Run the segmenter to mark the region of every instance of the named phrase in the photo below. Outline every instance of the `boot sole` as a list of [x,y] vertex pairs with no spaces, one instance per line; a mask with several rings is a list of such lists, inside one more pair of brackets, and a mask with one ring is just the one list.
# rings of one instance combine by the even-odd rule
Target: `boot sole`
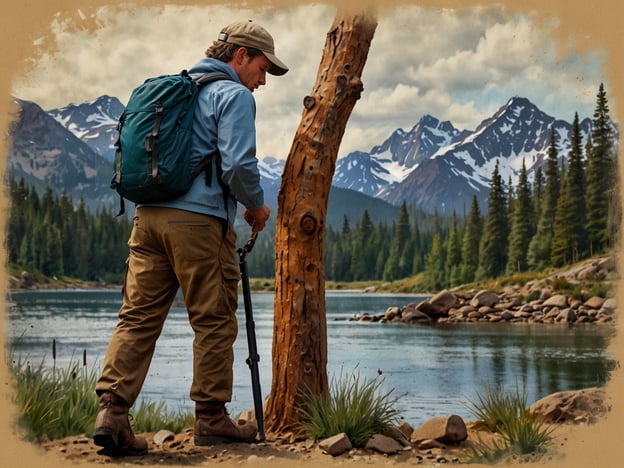
[[129,448],[123,448],[118,446],[118,434],[115,432],[107,428],[99,428],[94,431],[93,440],[95,445],[102,447],[98,454],[106,455],[114,457],[129,456],[138,456],[145,455],[148,451],[147,449],[143,450],[133,450]]
[[247,439],[236,439],[223,436],[194,436],[194,445],[199,446],[203,446],[223,444],[242,443],[251,443],[256,442],[255,438]]

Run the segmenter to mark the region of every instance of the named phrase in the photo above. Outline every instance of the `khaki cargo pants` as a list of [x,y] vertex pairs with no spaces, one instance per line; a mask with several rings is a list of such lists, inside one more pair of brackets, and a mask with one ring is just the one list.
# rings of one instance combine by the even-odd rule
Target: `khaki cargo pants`
[[96,392],[110,391],[121,397],[131,406],[136,400],[146,377],[156,343],[179,287],[182,291],[194,337],[193,346],[193,377],[189,397],[195,401],[231,401],[233,373],[233,344],[237,334],[236,310],[238,297],[237,286],[240,276],[235,257],[236,234],[230,225],[224,235],[224,223],[218,218],[175,209],[155,207],[142,207],[137,209],[132,232],[128,244],[130,248],[123,292],[123,303],[119,311],[119,321],[112,335],[104,360],[102,374],[96,385]]

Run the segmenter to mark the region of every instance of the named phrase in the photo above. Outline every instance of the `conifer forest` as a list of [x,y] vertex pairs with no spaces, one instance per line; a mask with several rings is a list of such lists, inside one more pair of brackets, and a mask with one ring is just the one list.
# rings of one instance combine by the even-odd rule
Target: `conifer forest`
[[[325,236],[325,271],[327,280],[344,281],[396,280],[422,274],[422,290],[433,291],[474,281],[518,272],[537,271],[569,264],[615,249],[621,222],[621,211],[618,175],[618,149],[616,128],[610,118],[607,95],[601,84],[596,99],[592,131],[583,146],[578,115],[574,116],[569,154],[557,154],[557,134],[551,132],[547,158],[530,179],[524,165],[515,184],[502,180],[497,162],[491,178],[487,207],[479,206],[474,196],[468,212],[445,217],[425,213],[403,203],[395,222],[376,223],[367,209],[359,220],[344,218],[341,227],[327,226]],[[87,211],[82,200],[75,204],[66,194],[56,195],[49,186],[42,195],[22,180],[7,179],[11,202],[7,228],[6,246],[9,264],[12,268],[54,277],[70,277],[88,281],[122,282],[128,250],[127,241],[133,221],[104,208],[95,214]],[[275,224],[268,226],[260,236],[249,260],[250,275],[257,278],[273,278],[275,269]],[[248,229],[241,223],[237,228],[240,243],[245,241]]]

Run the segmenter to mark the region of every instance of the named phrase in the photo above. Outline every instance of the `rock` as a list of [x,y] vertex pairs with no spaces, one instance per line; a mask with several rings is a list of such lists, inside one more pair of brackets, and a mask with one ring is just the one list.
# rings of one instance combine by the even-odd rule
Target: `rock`
[[401,310],[398,306],[394,306],[392,307],[388,307],[384,314],[383,318],[389,321],[393,320],[394,318],[402,316],[401,315]]
[[240,424],[244,424],[246,423],[254,425],[257,429],[258,425],[258,424],[255,413],[255,409],[249,409],[242,411],[239,416],[237,423]]
[[365,322],[374,322],[378,321],[378,317],[375,316],[375,315],[367,313],[366,313],[359,315],[357,318],[358,321]]
[[438,310],[438,315],[446,315],[451,308],[456,306],[459,302],[457,297],[453,294],[446,290],[442,290],[431,298],[429,302],[432,306]]
[[441,443],[433,439],[426,439],[424,440],[419,442],[417,446],[419,450],[426,450],[431,449],[438,448],[442,449],[446,447]]
[[400,444],[405,447],[411,446],[409,441],[409,437],[413,431],[413,430],[406,436],[403,431],[401,427],[395,426],[390,426],[383,429],[382,435],[392,438]]
[[[439,308],[433,305],[428,301],[424,301],[415,305],[413,309],[426,315],[430,317],[435,317],[441,314]],[[409,304],[406,308],[407,310],[413,304]],[[407,311],[404,311],[404,315],[405,313]]]
[[609,407],[606,402],[606,394],[603,388],[596,387],[575,391],[564,391],[551,394],[535,402],[529,407],[529,411],[542,416],[547,423],[567,423],[583,421],[586,422],[594,422],[596,417],[604,414],[609,411]]
[[351,442],[345,433],[341,433],[336,435],[329,438],[323,440],[319,443],[319,447],[327,453],[333,456],[337,456],[353,448]]
[[172,432],[164,429],[159,431],[153,436],[153,442],[157,445],[162,445],[164,442],[172,440],[175,438],[175,434]]
[[584,302],[584,306],[594,309],[600,309],[603,305],[605,301],[605,299],[597,296],[592,296]]
[[412,426],[408,423],[404,421],[400,424],[399,423],[398,429],[403,435],[407,440],[409,440],[414,430]]
[[416,322],[421,321],[426,322],[430,322],[433,320],[428,315],[418,310],[410,309],[402,314],[401,320],[405,322]]
[[611,298],[605,300],[602,306],[599,311],[601,313],[606,314],[610,314],[614,313],[616,308],[616,304],[615,299]]
[[503,320],[507,320],[506,321],[510,320],[514,318],[514,314],[512,312],[508,311],[504,311],[501,316]]
[[470,303],[474,308],[478,308],[484,306],[491,307],[495,305],[500,300],[498,295],[492,292],[485,290],[481,290],[473,297]]
[[557,294],[552,296],[543,302],[543,307],[557,307],[561,309],[568,307],[568,299],[566,295]]
[[576,321],[576,315],[573,309],[569,308],[568,308],[561,310],[558,315],[556,320],[560,322],[572,323]]
[[402,449],[401,443],[392,438],[384,435],[378,434],[374,434],[367,442],[365,448],[371,450],[386,454],[392,454],[396,453]]
[[457,415],[451,415],[433,418],[429,420],[413,432],[410,439],[413,444],[417,444],[422,441],[428,439],[432,439],[441,442],[447,442],[456,443],[465,440],[467,436],[467,431],[466,426],[462,418]]

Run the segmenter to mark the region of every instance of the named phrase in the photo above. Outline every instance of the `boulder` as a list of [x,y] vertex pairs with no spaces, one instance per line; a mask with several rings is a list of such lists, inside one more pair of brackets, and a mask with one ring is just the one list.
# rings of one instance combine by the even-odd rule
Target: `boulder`
[[529,407],[529,411],[541,415],[546,422],[555,423],[595,422],[596,417],[604,414],[609,411],[609,407],[606,401],[606,394],[604,388],[595,387],[591,388],[574,391],[564,391],[551,394],[535,402]]
[[498,295],[492,292],[485,290],[481,290],[473,297],[469,304],[475,308],[479,308],[483,306],[491,307],[498,303],[500,299]]
[[[414,310],[421,312],[430,317],[434,317],[438,315],[439,309],[431,304],[429,301],[424,301],[419,303],[414,306]],[[409,304],[406,308],[406,310],[409,309],[412,304]],[[404,311],[404,315],[405,313],[407,311]]]
[[467,429],[465,423],[461,417],[457,415],[450,415],[433,418],[427,421],[413,432],[410,439],[412,443],[417,445],[421,442],[430,439],[444,443],[457,443],[467,439]]
[[429,302],[432,306],[438,310],[438,315],[446,315],[451,307],[456,307],[459,303],[458,298],[453,294],[446,290],[442,290],[431,298]]
[[543,303],[543,307],[556,307],[562,309],[568,307],[568,299],[566,295],[556,294],[547,299]]
[[594,309],[600,309],[603,305],[605,301],[605,299],[598,296],[592,296],[584,302],[584,306]]

